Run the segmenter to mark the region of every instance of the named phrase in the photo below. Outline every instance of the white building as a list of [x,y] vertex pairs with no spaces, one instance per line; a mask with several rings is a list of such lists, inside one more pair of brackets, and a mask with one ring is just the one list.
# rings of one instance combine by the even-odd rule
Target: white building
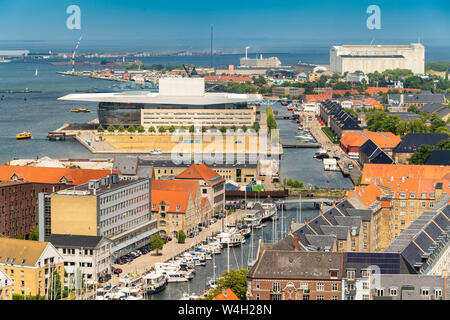
[[8,300],[9,297],[12,296],[12,292],[8,291],[10,290],[10,287],[12,287],[14,283],[13,281],[4,271],[0,270],[0,300]]
[[263,58],[262,53],[259,58],[251,59],[253,58],[248,58],[247,56],[240,59],[240,67],[255,68],[271,68],[280,67],[281,63],[278,57]]
[[418,43],[412,43],[409,45],[353,45],[333,46],[330,50],[330,68],[332,72],[343,74],[346,72],[352,72],[360,71],[366,74],[376,72],[374,71],[382,72],[391,69],[409,69],[415,74],[424,74],[425,70],[425,49],[423,45]]
[[64,268],[68,275],[68,279],[76,279],[77,275],[81,275],[86,283],[91,284],[98,282],[100,277],[111,273],[111,267],[113,262],[111,254],[112,241],[104,237],[97,236],[64,235],[56,234],[52,234],[48,240],[58,251],[64,258]]

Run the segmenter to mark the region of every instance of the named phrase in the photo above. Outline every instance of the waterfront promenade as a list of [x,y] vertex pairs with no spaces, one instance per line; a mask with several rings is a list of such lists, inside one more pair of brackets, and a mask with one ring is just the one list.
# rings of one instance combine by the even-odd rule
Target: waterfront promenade
[[[244,216],[245,210],[236,210],[236,211],[228,215],[227,219],[218,220],[217,222],[205,228],[194,238],[186,238],[185,244],[178,244],[175,238],[171,242],[166,243],[158,256],[153,252],[141,256],[135,259],[130,263],[123,265],[115,265],[115,267],[124,270],[120,276],[125,275],[129,273],[142,275],[151,269],[158,262],[164,262],[169,260],[173,257],[180,254],[205,240],[209,237],[222,231],[222,223],[226,226],[226,223],[232,224],[236,221],[241,220]],[[108,282],[113,284],[118,285],[119,277],[113,275],[113,278]]]

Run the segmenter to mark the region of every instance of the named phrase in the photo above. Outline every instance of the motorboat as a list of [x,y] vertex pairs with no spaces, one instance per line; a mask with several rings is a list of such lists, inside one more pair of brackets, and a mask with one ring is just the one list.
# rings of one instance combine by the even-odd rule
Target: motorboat
[[31,139],[32,135],[30,132],[24,132],[20,133],[16,135],[16,139],[19,140]]
[[160,272],[155,271],[151,271],[151,272],[143,276],[143,288],[144,292],[148,295],[150,295],[158,293],[162,291],[166,288],[168,281],[168,276]]
[[194,294],[183,293],[182,298],[181,296],[180,300],[198,300],[200,297]]
[[235,230],[236,229],[231,229],[228,231],[222,232],[217,235],[217,237],[224,248],[229,247],[234,247],[239,246],[243,243],[244,239],[243,235]]
[[148,154],[153,155],[161,155],[163,154],[161,150],[153,150]]
[[89,109],[85,108],[75,108],[71,110],[71,112],[76,113],[90,113],[91,111]]
[[185,272],[181,271],[182,270],[175,271],[171,270],[167,270],[165,273],[167,276],[167,280],[169,283],[184,282],[188,282],[189,280],[186,276]]
[[142,283],[142,277],[136,274],[134,275],[125,275],[125,276],[120,278],[119,281],[119,285],[124,288],[134,288],[139,287]]

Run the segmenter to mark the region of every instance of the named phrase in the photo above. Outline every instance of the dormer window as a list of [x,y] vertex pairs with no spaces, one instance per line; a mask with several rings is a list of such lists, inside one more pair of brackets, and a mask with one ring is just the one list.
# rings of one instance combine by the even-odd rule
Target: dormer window
[[426,192],[422,192],[421,197],[422,199],[426,199],[427,195],[427,193]]
[[410,194],[410,198],[413,199],[414,199],[416,195],[415,192],[411,192]]
[[178,205],[176,207],[176,211],[180,211],[181,207],[182,206]]
[[430,199],[435,199],[435,194],[436,193],[432,192],[430,194]]
[[405,199],[406,197],[406,192],[400,192],[400,199]]
[[336,270],[331,270],[329,271],[330,275],[330,278],[333,279],[337,279],[338,277],[338,271]]

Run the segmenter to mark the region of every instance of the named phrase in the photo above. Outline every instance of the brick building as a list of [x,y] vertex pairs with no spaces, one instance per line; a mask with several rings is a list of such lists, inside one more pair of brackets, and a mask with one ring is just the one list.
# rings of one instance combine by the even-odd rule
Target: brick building
[[55,184],[51,183],[17,182],[7,181],[9,182],[0,182],[0,233],[8,237],[17,238],[20,234],[27,240],[34,227],[38,225],[38,195],[42,192],[55,192],[67,188],[69,185],[58,183]]

